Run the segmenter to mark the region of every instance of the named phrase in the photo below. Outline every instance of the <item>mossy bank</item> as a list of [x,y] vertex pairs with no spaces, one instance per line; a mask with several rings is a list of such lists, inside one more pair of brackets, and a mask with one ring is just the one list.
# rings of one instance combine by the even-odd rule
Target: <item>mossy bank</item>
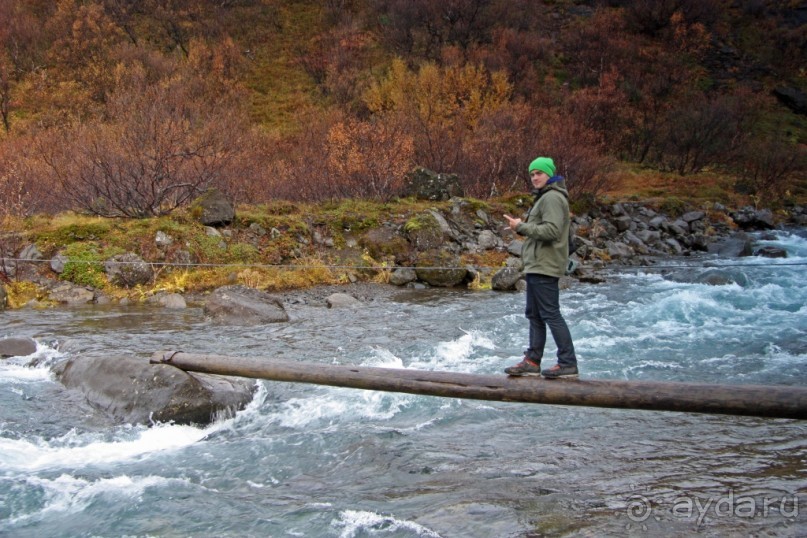
[[[532,202],[529,195],[517,195],[484,201],[462,198],[439,201],[400,199],[388,202],[345,200],[315,204],[277,203],[235,207],[227,223],[204,224],[194,206],[156,219],[109,219],[69,213],[52,216],[42,215],[6,222],[0,243],[2,290],[1,300],[7,308],[47,307],[66,302],[146,302],[166,294],[199,295],[225,285],[237,284],[272,292],[359,282],[371,282],[490,289],[493,276],[504,268],[518,269],[519,239],[506,227],[502,214],[523,214]],[[597,202],[578,209],[573,221],[581,247],[575,255],[585,270],[615,262],[628,263],[666,255],[683,255],[706,249],[710,242],[742,228],[765,228],[787,223],[804,226],[804,212],[801,206],[779,211],[734,210],[716,203],[661,199],[649,202]]]

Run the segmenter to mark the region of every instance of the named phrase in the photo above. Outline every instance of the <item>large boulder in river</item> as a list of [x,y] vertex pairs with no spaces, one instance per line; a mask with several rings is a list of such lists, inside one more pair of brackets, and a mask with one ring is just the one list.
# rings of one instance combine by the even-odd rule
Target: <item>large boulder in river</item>
[[37,346],[35,341],[30,338],[11,337],[0,339],[0,357],[27,356],[36,352]]
[[253,325],[288,321],[289,317],[281,300],[277,297],[261,291],[238,285],[220,287],[210,295],[204,306],[204,313],[219,322],[230,324]]
[[187,372],[173,366],[164,364],[150,364],[149,359],[132,357],[76,357],[60,365],[55,372],[60,381],[68,388],[80,391],[91,405],[100,410],[119,423],[146,424],[172,421],[179,424],[208,424],[218,417],[244,408],[251,400],[256,386],[254,380],[248,379]]

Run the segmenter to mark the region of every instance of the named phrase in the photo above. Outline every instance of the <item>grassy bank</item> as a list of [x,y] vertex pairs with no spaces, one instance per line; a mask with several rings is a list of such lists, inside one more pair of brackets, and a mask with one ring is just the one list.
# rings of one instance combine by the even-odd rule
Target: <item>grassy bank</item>
[[[72,213],[33,216],[23,219],[6,219],[0,239],[0,257],[17,258],[26,246],[34,245],[42,259],[35,263],[21,263],[16,274],[7,279],[8,307],[15,308],[47,297],[47,289],[56,279],[94,288],[110,298],[143,301],[159,293],[203,293],[223,285],[240,284],[261,290],[278,291],[360,281],[387,282],[395,262],[405,256],[413,235],[436,223],[428,217],[430,208],[447,214],[456,209],[451,203],[400,199],[388,202],[346,200],[309,204],[278,201],[271,204],[237,207],[235,220],[228,227],[214,231],[200,224],[193,209],[183,209],[165,217],[146,219],[110,219]],[[754,203],[731,190],[732,179],[707,173],[688,177],[660,174],[626,166],[618,172],[618,180],[595,204],[609,204],[619,201],[640,201],[667,214],[681,213],[689,208],[707,208],[718,202],[732,208]],[[474,226],[499,228],[504,213],[521,214],[527,209],[531,199],[522,193],[485,201],[465,199],[459,216]],[[156,272],[152,283],[124,289],[111,283],[104,272],[104,262],[112,256],[132,251],[151,264]],[[497,249],[480,253],[464,252],[461,263],[489,270],[471,286],[482,288],[489,286],[489,275],[504,264],[508,254]],[[48,262],[58,254],[64,257],[64,270],[57,276]],[[586,210],[584,204],[576,203],[577,214]],[[489,222],[483,222],[479,212],[490,217]]]

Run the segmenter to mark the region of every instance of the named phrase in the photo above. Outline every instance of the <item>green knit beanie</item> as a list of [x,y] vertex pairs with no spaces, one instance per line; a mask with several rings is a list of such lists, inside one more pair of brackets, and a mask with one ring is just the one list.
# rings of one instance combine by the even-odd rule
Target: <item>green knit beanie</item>
[[548,157],[538,157],[530,163],[528,171],[531,173],[532,171],[537,170],[546,173],[551,179],[555,174],[556,167],[552,159]]

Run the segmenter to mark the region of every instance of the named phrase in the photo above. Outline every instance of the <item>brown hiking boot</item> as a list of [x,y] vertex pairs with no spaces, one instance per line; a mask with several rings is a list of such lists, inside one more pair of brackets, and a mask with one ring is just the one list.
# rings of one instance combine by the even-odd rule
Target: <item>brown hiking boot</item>
[[579,373],[577,366],[562,366],[557,364],[552,367],[541,372],[542,376],[548,379],[565,378],[577,378]]
[[509,375],[514,376],[530,375],[537,376],[541,375],[540,361],[537,363],[530,359],[524,358],[521,362],[511,367],[505,368],[504,372]]

